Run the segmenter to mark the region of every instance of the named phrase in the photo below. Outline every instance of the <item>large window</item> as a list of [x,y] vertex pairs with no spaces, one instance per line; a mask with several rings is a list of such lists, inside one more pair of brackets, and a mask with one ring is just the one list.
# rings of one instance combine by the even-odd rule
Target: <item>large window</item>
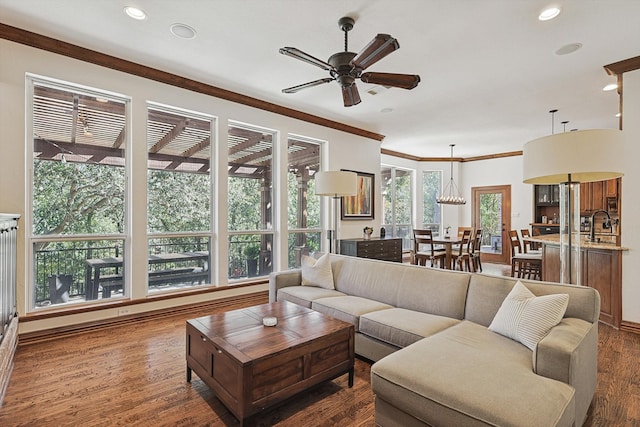
[[439,235],[441,228],[441,214],[442,210],[440,205],[436,201],[436,197],[440,194],[442,187],[442,171],[424,171],[423,174],[422,186],[423,196],[423,222],[422,227],[425,229],[431,229],[434,235]]
[[252,126],[230,123],[228,134],[228,196],[229,264],[228,278],[233,280],[266,275],[272,271],[273,265],[273,151],[276,132]]
[[30,237],[31,257],[33,264],[31,277],[30,308],[111,298],[126,294],[123,278],[126,247],[126,183],[125,154],[129,98],[94,89],[81,87],[28,75],[27,80],[31,93],[27,128],[33,138],[32,152]]
[[393,167],[382,166],[381,171],[381,176],[382,182],[381,186],[383,205],[383,213],[382,224],[385,229],[386,236],[395,237],[399,237],[403,239],[403,249],[410,249],[412,236],[412,171]]
[[148,230],[149,234],[148,255],[148,291],[154,292],[201,285],[211,283],[211,211],[215,207],[212,203],[211,157],[213,118],[203,114],[149,103],[147,113],[148,191]]
[[306,138],[290,136],[288,140],[288,169],[287,180],[288,202],[288,267],[293,268],[299,267],[302,255],[312,253],[320,250],[321,227],[320,220],[320,205],[319,196],[315,195],[315,186],[314,175],[320,168],[320,144]]

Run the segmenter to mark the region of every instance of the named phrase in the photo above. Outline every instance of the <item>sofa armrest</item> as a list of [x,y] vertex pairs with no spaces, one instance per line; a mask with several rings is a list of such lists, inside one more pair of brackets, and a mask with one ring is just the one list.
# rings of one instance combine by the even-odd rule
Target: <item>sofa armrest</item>
[[301,285],[301,269],[290,270],[270,273],[269,278],[269,302],[275,302],[277,297],[277,291],[282,288],[292,286],[297,286]]
[[565,318],[538,343],[536,350],[533,354],[533,364],[534,370],[537,374],[566,383],[574,387],[576,391],[576,425],[582,425],[590,403],[594,395],[597,381],[598,322],[591,323],[577,318]]

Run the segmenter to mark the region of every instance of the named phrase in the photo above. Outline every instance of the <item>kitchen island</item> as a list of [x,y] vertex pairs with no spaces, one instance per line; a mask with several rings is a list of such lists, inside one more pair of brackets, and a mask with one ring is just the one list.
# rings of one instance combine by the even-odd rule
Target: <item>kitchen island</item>
[[[622,275],[622,252],[629,249],[617,244],[619,236],[603,234],[595,236],[601,240],[597,242],[588,242],[588,235],[582,235],[580,242],[581,269],[580,273],[581,279],[581,285],[595,288],[601,296],[600,321],[619,329],[621,320],[622,303],[621,299]],[[530,241],[541,244],[543,253],[542,280],[556,282],[560,281],[560,234],[555,234],[530,237]]]

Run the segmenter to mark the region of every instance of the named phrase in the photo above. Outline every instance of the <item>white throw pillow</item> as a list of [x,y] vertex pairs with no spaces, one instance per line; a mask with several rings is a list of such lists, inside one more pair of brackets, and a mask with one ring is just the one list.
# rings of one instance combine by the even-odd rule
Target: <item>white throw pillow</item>
[[327,253],[322,256],[317,260],[309,256],[304,255],[301,260],[301,273],[302,277],[301,284],[304,286],[311,286],[329,289],[335,289],[329,254]]
[[488,329],[517,341],[534,351],[537,344],[549,331],[553,327],[561,321],[566,311],[569,299],[569,294],[554,294],[537,297],[524,285],[518,281],[501,305]]

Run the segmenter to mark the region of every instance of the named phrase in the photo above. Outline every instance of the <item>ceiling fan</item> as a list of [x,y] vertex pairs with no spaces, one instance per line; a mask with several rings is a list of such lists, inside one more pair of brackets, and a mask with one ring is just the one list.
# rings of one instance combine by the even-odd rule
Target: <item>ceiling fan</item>
[[331,77],[324,78],[281,90],[285,93],[295,93],[301,90],[333,81],[337,81],[341,87],[345,107],[358,105],[361,101],[355,81],[359,79],[366,83],[377,84],[390,87],[396,87],[406,89],[414,89],[420,81],[419,75],[389,73],[363,72],[367,68],[399,48],[399,44],[396,39],[387,34],[379,34],[357,54],[348,51],[348,32],[353,28],[355,21],[352,17],[343,17],[338,22],[338,26],[344,33],[345,50],[334,54],[325,62],[310,55],[294,47],[284,47],[279,50],[281,54],[293,57],[328,71]]

